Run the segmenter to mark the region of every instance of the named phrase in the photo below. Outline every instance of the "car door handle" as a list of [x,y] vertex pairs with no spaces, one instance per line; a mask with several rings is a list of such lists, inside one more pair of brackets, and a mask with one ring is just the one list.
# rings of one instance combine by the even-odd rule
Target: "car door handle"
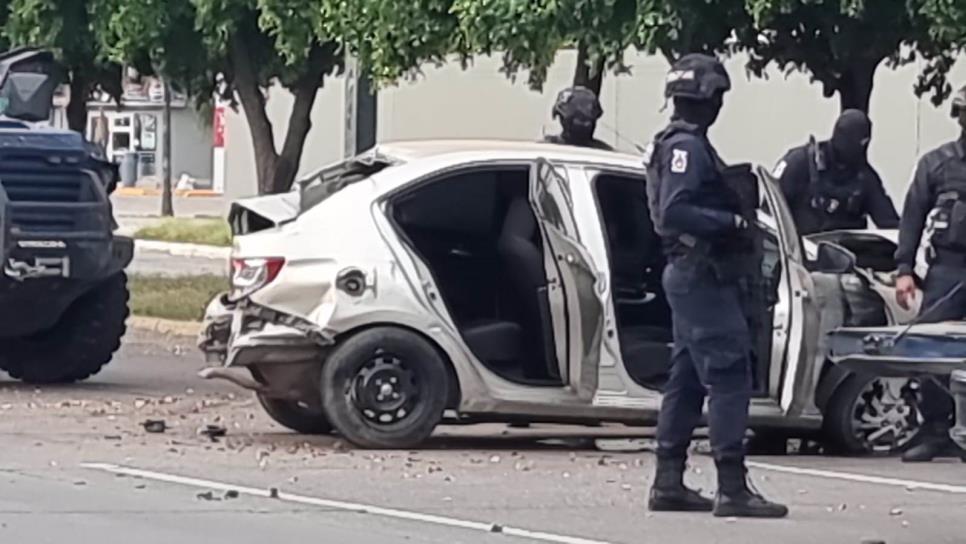
[[452,256],[464,258],[468,258],[472,256],[470,252],[463,249],[458,248],[454,248],[449,251],[449,254]]

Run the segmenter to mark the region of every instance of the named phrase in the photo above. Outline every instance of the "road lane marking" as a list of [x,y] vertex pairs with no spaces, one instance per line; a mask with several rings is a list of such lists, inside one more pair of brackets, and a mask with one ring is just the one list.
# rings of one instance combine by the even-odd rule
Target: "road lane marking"
[[791,474],[849,481],[872,484],[885,485],[906,488],[912,490],[927,490],[958,494],[966,494],[966,486],[952,485],[884,477],[844,472],[804,468],[766,463],[748,461],[747,465],[754,468]]
[[[479,522],[372,505],[320,498],[290,493],[279,490],[277,494],[277,500],[357,513],[369,514],[384,517],[504,535],[557,544],[614,544],[607,541],[588,539],[495,524]],[[221,491],[233,490],[241,494],[265,498],[272,498],[271,490],[177,475],[105,463],[81,463],[83,468],[175,484]]]

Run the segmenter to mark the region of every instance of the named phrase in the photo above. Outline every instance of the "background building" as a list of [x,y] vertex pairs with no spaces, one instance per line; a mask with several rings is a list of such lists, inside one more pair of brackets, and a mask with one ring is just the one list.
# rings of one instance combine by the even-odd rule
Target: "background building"
[[[160,185],[161,159],[163,152],[163,87],[158,79],[131,74],[125,81],[121,105],[117,104],[109,95],[103,94],[88,102],[88,121],[85,135],[89,140],[102,144],[111,160],[121,164],[128,153],[134,153],[132,166],[137,186],[154,186]],[[180,93],[173,93],[171,104],[172,178],[174,183],[184,176],[191,179],[195,188],[211,188],[213,165],[212,159],[213,137],[211,120],[196,109]],[[52,122],[55,126],[67,128],[66,109],[69,98],[66,86],[55,96],[55,107]]]

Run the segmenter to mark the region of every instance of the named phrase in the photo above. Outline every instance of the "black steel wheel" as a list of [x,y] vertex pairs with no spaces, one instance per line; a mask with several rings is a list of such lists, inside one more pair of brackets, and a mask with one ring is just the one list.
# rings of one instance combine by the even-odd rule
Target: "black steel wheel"
[[362,331],[344,340],[330,355],[324,363],[321,382],[321,393],[324,412],[337,431],[355,445],[368,448],[413,448],[428,438],[442,417],[450,386],[446,363],[432,344],[416,333],[394,327],[379,327]]

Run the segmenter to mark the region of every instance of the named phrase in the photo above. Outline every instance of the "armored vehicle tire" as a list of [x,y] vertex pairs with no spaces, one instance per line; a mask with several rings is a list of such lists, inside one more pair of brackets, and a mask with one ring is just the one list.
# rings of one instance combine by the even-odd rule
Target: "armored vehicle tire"
[[257,392],[256,396],[259,402],[268,415],[278,424],[291,430],[304,434],[313,434],[317,435],[328,434],[332,432],[332,427],[322,411],[301,405],[297,401],[267,397]]
[[126,331],[126,320],[129,314],[128,303],[127,276],[122,272],[105,280],[72,303],[55,326],[49,329],[26,337],[0,339],[0,367],[16,379],[35,384],[70,383],[83,380],[99,372],[103,366],[110,362]]
[[826,407],[823,417],[823,432],[825,436],[826,448],[830,453],[849,455],[872,454],[896,454],[911,446],[919,432],[919,416],[916,397],[919,393],[917,387],[911,386],[914,380],[851,375],[835,390]]
[[450,386],[446,363],[434,346],[416,333],[393,327],[378,327],[364,330],[344,340],[329,356],[323,365],[321,381],[322,406],[329,421],[345,439],[359,447],[381,449],[398,449],[415,447],[428,438],[443,416]]

